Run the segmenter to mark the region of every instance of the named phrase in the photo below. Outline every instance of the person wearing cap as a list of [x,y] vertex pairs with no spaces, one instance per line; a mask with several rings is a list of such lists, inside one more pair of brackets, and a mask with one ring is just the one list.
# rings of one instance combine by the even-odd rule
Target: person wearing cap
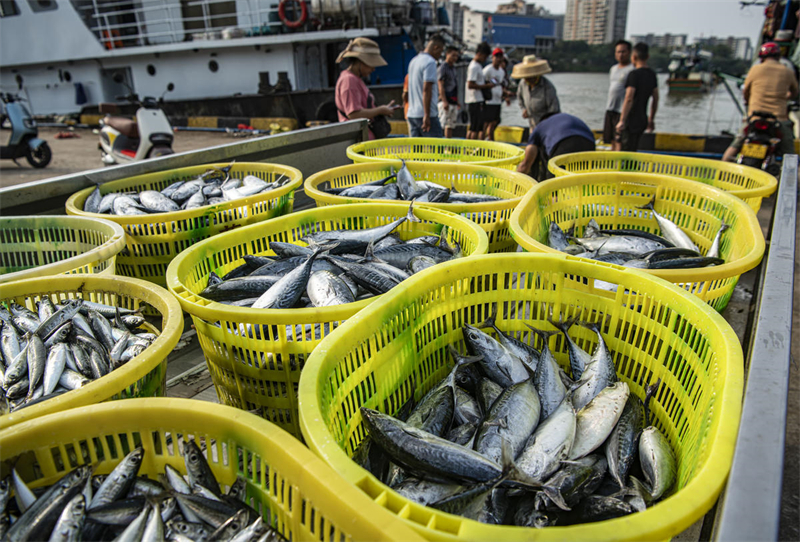
[[[745,79],[743,90],[744,99],[748,109],[748,117],[757,112],[769,113],[775,116],[781,126],[781,141],[777,149],[779,154],[794,154],[794,143],[793,124],[788,115],[788,100],[798,95],[798,82],[793,72],[782,65],[779,60],[781,55],[778,45],[773,42],[763,43],[759,51],[760,63],[751,67]],[[726,150],[723,156],[723,161],[734,161],[738,152],[742,149],[744,142],[744,131],[742,130]]]
[[447,47],[445,54],[445,61],[441,63],[438,69],[439,100],[438,107],[439,119],[444,131],[445,138],[452,138],[457,121],[458,111],[460,107],[459,103],[457,86],[458,86],[455,64],[459,60],[460,54],[459,49],[452,45]]
[[[529,174],[539,180],[545,180],[552,176],[547,170],[546,165],[551,158],[565,154],[595,150],[595,141],[593,132],[581,119],[566,113],[546,113],[531,133],[523,160],[517,167],[518,172]],[[539,158],[539,166],[535,171],[530,172],[531,168]]]
[[[379,46],[372,40],[365,38],[357,38],[350,41],[345,50],[341,52],[337,59],[337,63],[347,62],[347,66],[340,74],[335,87],[335,101],[340,122],[362,118],[372,121],[381,115],[390,117],[399,106],[392,101],[387,105],[375,106],[374,96],[370,93],[364,81],[377,67],[386,66],[387,62],[381,56]],[[369,135],[370,139],[376,139],[371,129]]]
[[525,80],[518,85],[517,95],[523,118],[528,119],[531,129],[535,128],[545,115],[560,112],[560,105],[554,85],[543,75],[552,71],[547,60],[539,59],[534,55],[528,55],[523,58],[523,62],[516,64],[512,70],[512,78]]
[[437,82],[437,62],[445,48],[445,42],[442,36],[435,34],[428,41],[425,49],[412,59],[408,67],[408,96],[409,108],[407,114],[407,119],[410,137],[443,137],[444,133],[438,117],[439,88]]
[[486,82],[483,72],[483,66],[491,52],[491,49],[487,42],[480,42],[476,48],[476,53],[468,67],[467,74],[467,81],[465,93],[465,102],[467,105],[470,121],[467,133],[467,139],[481,139],[483,136],[483,111],[484,101],[483,90],[488,90],[493,88],[494,84],[490,82]]
[[491,90],[491,98],[485,101],[484,105],[483,116],[484,123],[483,132],[486,140],[493,140],[494,131],[500,121],[501,107],[504,95],[505,72],[501,65],[504,58],[504,51],[498,47],[492,51],[492,63],[484,67],[483,71],[485,80],[495,85]]

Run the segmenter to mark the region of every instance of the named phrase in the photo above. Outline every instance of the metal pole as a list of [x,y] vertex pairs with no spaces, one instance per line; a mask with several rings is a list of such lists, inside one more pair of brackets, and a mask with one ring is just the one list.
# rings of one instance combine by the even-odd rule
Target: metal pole
[[728,82],[725,77],[721,78],[724,85],[732,100],[736,106],[739,112],[744,118],[745,112],[735,95],[733,91],[730,87]]
[[780,518],[792,335],[792,314],[797,203],[798,155],[785,155],[780,187],[774,212],[773,226],[752,342],[742,415],[732,467],[722,505],[720,518],[713,537],[715,541],[777,541]]

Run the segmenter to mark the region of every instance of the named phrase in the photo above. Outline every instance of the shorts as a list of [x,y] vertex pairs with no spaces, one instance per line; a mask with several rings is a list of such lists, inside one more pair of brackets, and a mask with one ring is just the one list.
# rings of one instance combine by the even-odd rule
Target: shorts
[[[794,154],[795,150],[794,145],[793,123],[790,119],[785,121],[780,121],[781,125],[781,142],[777,149],[779,155],[790,154]],[[736,149],[737,153],[740,152],[743,146],[745,137],[744,134],[744,127],[739,132],[733,141],[730,146]]]
[[467,103],[470,122],[469,125],[469,131],[476,132],[482,131],[483,127],[483,102]]
[[458,106],[454,104],[449,104],[448,110],[445,110],[443,102],[439,102],[438,105],[439,121],[443,128],[450,128],[454,129],[456,126],[458,115]]
[[483,119],[484,123],[495,122],[500,122],[501,104],[484,104],[483,109]]
[[605,114],[603,133],[603,142],[607,144],[620,141],[620,136],[616,131],[616,127],[620,119],[620,113],[608,110]]
[[645,130],[633,131],[626,127],[622,131],[620,135],[621,151],[630,152],[635,152],[638,150],[639,142]]

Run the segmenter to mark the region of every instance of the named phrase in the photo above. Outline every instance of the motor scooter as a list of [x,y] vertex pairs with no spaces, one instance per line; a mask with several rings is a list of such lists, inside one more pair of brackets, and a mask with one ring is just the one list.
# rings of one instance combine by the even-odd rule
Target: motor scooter
[[780,171],[777,149],[782,139],[781,125],[773,114],[758,111],[754,111],[748,118],[747,124],[744,129],[744,140],[742,148],[735,159],[737,163],[761,169],[775,175]]
[[[98,145],[103,163],[107,165],[128,163],[154,157],[172,154],[173,133],[171,125],[159,104],[163,102],[163,95],[157,100],[152,97],[145,97],[141,100],[129,87],[130,93],[125,96],[118,96],[117,100],[125,100],[138,105],[134,120],[126,117],[108,115],[101,120],[100,139]],[[119,109],[118,104],[100,103],[99,108],[101,113],[117,113]],[[174,90],[174,85],[170,82],[165,93]]]
[[0,93],[0,98],[5,106],[5,113],[11,125],[11,134],[7,145],[0,146],[0,159],[10,159],[16,162],[17,158],[25,157],[29,164],[36,168],[44,168],[49,164],[52,158],[52,152],[47,142],[39,137],[37,124],[26,107],[22,103],[23,97],[9,93]]

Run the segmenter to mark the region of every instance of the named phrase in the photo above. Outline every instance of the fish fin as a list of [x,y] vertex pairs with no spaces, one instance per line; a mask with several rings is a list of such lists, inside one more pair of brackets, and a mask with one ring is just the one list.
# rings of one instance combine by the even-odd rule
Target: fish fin
[[471,356],[467,356],[463,355],[455,349],[452,345],[448,345],[448,349],[456,364],[460,367],[458,368],[483,360],[483,355]]
[[413,205],[414,201],[413,198],[410,204],[406,217],[408,221],[420,223],[422,221],[414,215],[413,209]]
[[492,313],[485,321],[474,326],[480,329],[490,327],[496,329],[496,320],[498,313],[498,304],[495,304],[493,308]]
[[375,257],[374,253],[374,249],[375,239],[370,240],[365,251],[364,258],[359,261],[359,263],[379,261],[379,259]]
[[720,232],[724,233],[726,231],[729,229],[730,229],[730,225],[726,224],[723,219],[722,223],[721,221]]
[[645,209],[649,210],[654,211],[654,204],[656,200],[655,194],[650,201],[646,204],[636,208],[641,209]]
[[447,226],[443,226],[440,232],[440,234],[439,238],[437,242],[434,246],[437,246],[446,250],[450,249],[449,248],[447,244],[446,234],[447,230]]
[[459,193],[456,188],[452,179],[451,182],[451,188],[450,186],[451,193]]
[[115,307],[115,323],[118,329],[127,330],[127,328],[121,320],[121,317],[119,307],[117,307],[119,306]]
[[542,492],[559,508],[565,511],[570,511],[571,509],[567,504],[558,488],[547,486],[542,486]]
[[567,237],[574,237],[574,235],[576,227],[576,223],[574,220],[573,222],[569,229],[564,232]]
[[572,391],[578,388],[581,384],[577,381],[574,380],[567,375],[563,370],[559,368],[559,376],[562,382],[568,390]]

